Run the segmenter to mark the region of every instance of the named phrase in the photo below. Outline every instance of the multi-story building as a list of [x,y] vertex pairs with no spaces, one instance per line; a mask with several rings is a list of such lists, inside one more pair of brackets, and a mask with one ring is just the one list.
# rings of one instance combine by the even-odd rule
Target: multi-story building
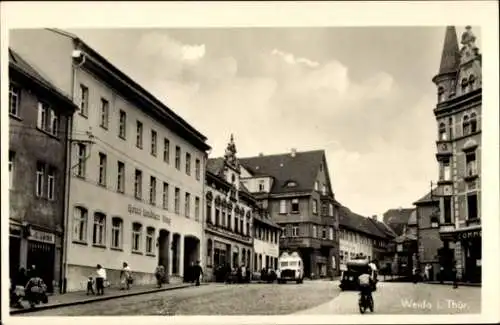
[[417,253],[420,270],[423,270],[424,266],[428,264],[432,266],[431,278],[436,279],[440,269],[439,258],[439,254],[442,244],[439,233],[439,199],[433,194],[434,190],[432,190],[414,203],[415,207],[415,212],[409,220],[409,226],[417,237],[418,251]]
[[10,211],[9,218],[9,261],[11,278],[21,268],[35,267],[48,286],[48,292],[57,291],[60,282],[63,247],[65,180],[65,168],[67,161],[68,129],[71,118],[76,108],[71,99],[61,93],[51,82],[46,79],[15,51],[9,49],[9,156],[8,154]]
[[386,250],[389,243],[395,236],[388,226],[378,220],[376,216],[369,217],[365,217],[355,213],[343,205],[340,209],[339,227],[340,261],[341,267],[345,269],[345,264],[350,260],[358,256],[364,256],[373,261],[380,267],[385,266],[387,261]]
[[332,276],[338,269],[338,215],[337,204],[334,198],[324,150],[301,152],[293,149],[291,153],[243,158],[239,160],[242,166],[241,180],[244,185],[258,200],[262,208],[268,211],[272,220],[282,227],[279,245],[281,251],[297,251],[301,256],[304,262],[305,277]]
[[12,30],[10,39],[12,47],[33,61],[61,89],[72,98],[79,108],[72,123],[70,168],[68,175],[66,221],[63,228],[67,230],[65,239],[66,253],[63,260],[64,274],[68,291],[84,289],[87,277],[95,272],[96,263],[106,268],[111,285],[117,285],[123,261],[128,263],[138,284],[155,282],[153,273],[158,264],[164,265],[173,282],[182,278],[186,266],[199,259],[205,265],[200,253],[204,251],[202,201],[204,193],[204,184],[207,146],[206,138],[166,106],[77,37],[63,31],[50,29]]
[[259,207],[258,203],[254,197],[241,181],[242,168],[236,155],[236,146],[232,135],[224,156],[220,158],[208,159],[206,182],[206,226],[205,230],[207,243],[207,252],[206,273],[209,279],[213,277],[214,271],[219,267],[228,265],[233,268],[243,264],[254,271],[259,271],[266,266],[276,268],[279,251],[279,233],[282,229],[269,218],[267,211]]
[[206,225],[205,229],[206,237],[206,269],[205,273],[207,279],[214,279],[215,271],[222,267],[228,266],[232,268],[244,265],[250,268],[253,254],[253,242],[252,235],[253,211],[256,206],[256,201],[240,181],[240,169],[236,154],[236,147],[232,136],[227,148],[224,158],[208,159],[206,174],[205,202],[206,206]]
[[459,48],[455,27],[451,26],[446,28],[444,43],[439,70],[433,81],[437,88],[437,104],[434,110],[438,128],[437,152],[436,157],[439,164],[439,177],[437,193],[440,197],[440,232],[444,247],[440,254],[441,264],[449,271],[456,262],[458,277],[465,281],[481,282],[481,211],[480,207],[481,189],[480,175],[481,157],[481,114],[482,92],[482,57],[475,42],[476,38],[468,25],[461,38],[461,48]]

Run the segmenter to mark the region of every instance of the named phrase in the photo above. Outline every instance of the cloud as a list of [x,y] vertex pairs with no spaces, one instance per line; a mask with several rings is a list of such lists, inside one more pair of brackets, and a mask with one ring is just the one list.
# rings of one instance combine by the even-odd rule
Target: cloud
[[205,56],[205,45],[203,44],[201,45],[186,45],[182,46],[182,57],[184,60],[191,61],[199,60]]
[[310,60],[306,58],[299,58],[295,57],[292,53],[288,53],[281,51],[277,49],[273,49],[271,52],[272,55],[275,55],[281,57],[287,63],[293,65],[297,64],[301,64],[311,68],[315,68],[321,65],[317,62]]

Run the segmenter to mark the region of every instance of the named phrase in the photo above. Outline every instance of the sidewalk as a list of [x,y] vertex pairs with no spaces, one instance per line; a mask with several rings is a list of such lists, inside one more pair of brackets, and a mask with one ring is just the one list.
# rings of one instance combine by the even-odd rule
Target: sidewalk
[[[85,291],[70,292],[65,294],[56,294],[49,296],[49,303],[37,305],[34,309],[30,309],[27,302],[23,300],[24,309],[10,308],[10,314],[13,315],[27,313],[42,310],[88,303],[113,299],[130,296],[166,291],[191,287],[195,284],[187,283],[175,283],[173,284],[164,284],[160,289],[155,285],[150,285],[134,286],[127,290],[120,290],[119,288],[113,287],[107,288],[104,295],[100,296],[92,295],[87,295]],[[201,285],[205,285],[208,283],[201,283]]]
[[[457,282],[458,287],[465,286],[476,287],[480,287],[482,286],[481,283],[477,283],[461,282]],[[428,281],[426,282],[421,282],[423,283],[434,284],[449,285],[453,285],[453,282],[451,281],[445,281],[442,283],[438,281]]]

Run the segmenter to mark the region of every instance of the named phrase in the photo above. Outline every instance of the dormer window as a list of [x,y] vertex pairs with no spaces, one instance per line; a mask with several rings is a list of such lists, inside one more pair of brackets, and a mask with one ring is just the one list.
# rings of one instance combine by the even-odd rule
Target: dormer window
[[467,78],[463,78],[461,82],[462,93],[463,92],[465,92],[468,84],[468,80]]
[[319,182],[317,181],[315,181],[314,185],[314,189],[315,191],[319,191]]
[[438,90],[438,101],[439,103],[443,101],[444,101],[445,97],[444,99],[444,94],[445,92],[443,87],[439,87]]
[[462,126],[463,136],[465,136],[471,133],[469,117],[468,115],[465,115],[463,118]]
[[445,122],[444,124],[443,122],[439,124],[439,140],[443,141],[447,140],[448,136],[447,137],[447,132]]
[[293,188],[293,187],[297,187],[297,183],[294,181],[289,181],[286,183],[286,187]]

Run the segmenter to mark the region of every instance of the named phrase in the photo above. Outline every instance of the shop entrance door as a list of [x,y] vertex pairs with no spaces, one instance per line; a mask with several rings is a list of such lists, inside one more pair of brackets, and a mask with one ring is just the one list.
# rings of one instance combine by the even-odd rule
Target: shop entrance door
[[20,248],[21,238],[19,237],[9,236],[9,261],[10,273],[9,275],[11,279],[15,278],[20,268]]
[[54,244],[43,243],[35,241],[29,241],[28,246],[27,264],[28,268],[34,265],[37,271],[39,277],[42,278],[46,285],[49,293],[53,292],[54,269],[55,249]]

